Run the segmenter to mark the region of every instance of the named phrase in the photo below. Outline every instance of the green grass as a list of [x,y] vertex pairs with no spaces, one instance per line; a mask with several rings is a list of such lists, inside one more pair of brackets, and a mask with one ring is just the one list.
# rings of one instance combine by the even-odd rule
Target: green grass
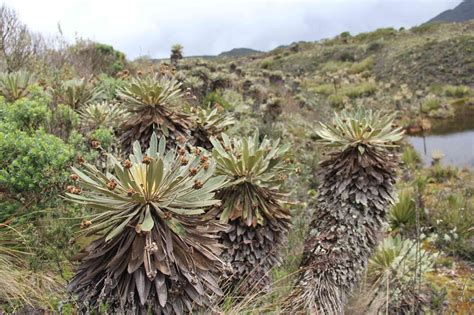
[[352,99],[353,99],[370,96],[374,94],[377,90],[377,85],[374,83],[365,82],[367,83],[354,84],[350,84],[343,86],[341,90],[341,94],[342,94]]
[[337,72],[337,71],[346,69],[351,67],[352,63],[347,61],[329,61],[321,65],[320,70],[323,72]]
[[359,62],[352,64],[350,68],[349,69],[349,73],[353,74],[357,74],[361,73],[365,71],[371,71],[374,65],[375,61],[373,56],[371,56]]
[[333,84],[323,84],[319,85],[310,89],[312,91],[318,94],[327,96],[332,94],[335,92],[335,88]]
[[469,87],[465,86],[460,86],[446,85],[448,86],[444,86],[443,91],[445,96],[449,97],[462,98],[471,95],[472,91]]
[[441,101],[439,98],[431,97],[429,98],[427,98],[423,103],[421,108],[423,113],[428,113],[435,110],[439,109],[441,105]]

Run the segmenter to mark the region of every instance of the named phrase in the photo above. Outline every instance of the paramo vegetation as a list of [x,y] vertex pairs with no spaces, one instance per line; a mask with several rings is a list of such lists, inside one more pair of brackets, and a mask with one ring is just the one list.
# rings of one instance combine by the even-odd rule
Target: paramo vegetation
[[[312,43],[302,42],[255,55],[209,59],[185,58],[185,47],[173,45],[169,60],[154,60],[145,56],[132,61],[113,47],[83,39],[68,44],[61,35],[46,39],[29,31],[10,7],[0,7],[0,235],[0,313],[27,313],[182,314],[193,313],[252,314],[309,313],[472,314],[474,245],[474,175],[472,170],[436,165],[423,168],[418,154],[404,139],[404,131],[428,129],[430,120],[453,116],[458,105],[474,106],[471,46],[474,35],[474,23],[431,25],[406,30],[382,29],[354,36],[346,32],[334,38]],[[451,54],[452,58],[430,65],[427,55]],[[457,67],[461,60],[467,65],[455,76],[445,75],[448,67]],[[407,64],[424,71],[423,81]],[[461,48],[453,53],[453,41]]]

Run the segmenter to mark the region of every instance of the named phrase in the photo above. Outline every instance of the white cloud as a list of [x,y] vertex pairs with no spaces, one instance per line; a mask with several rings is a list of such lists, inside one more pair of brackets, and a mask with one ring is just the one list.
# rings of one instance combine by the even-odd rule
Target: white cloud
[[372,30],[379,27],[408,27],[422,23],[444,10],[455,6],[462,0],[316,0],[312,1],[286,0],[219,0],[191,1],[169,0],[165,1],[139,0],[4,0],[4,4],[16,8],[21,18],[32,30],[48,34],[57,33],[57,24],[60,23],[65,36],[71,40],[78,36],[109,44],[127,53],[129,59],[145,54],[155,57],[168,57],[170,45],[179,42],[184,46],[186,55],[214,54],[237,47],[247,47],[264,50],[271,49],[279,45],[301,40],[315,40],[336,35],[344,31],[355,33]]

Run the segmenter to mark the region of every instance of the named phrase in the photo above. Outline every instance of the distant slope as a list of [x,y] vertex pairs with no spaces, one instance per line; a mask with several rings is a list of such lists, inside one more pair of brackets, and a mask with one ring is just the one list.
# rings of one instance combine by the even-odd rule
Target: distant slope
[[234,48],[234,49],[220,53],[217,57],[240,57],[250,55],[252,54],[263,53],[260,51],[248,48]]
[[428,23],[435,22],[461,22],[469,20],[474,18],[474,0],[465,0],[453,9],[444,11],[437,16],[432,19],[428,21]]

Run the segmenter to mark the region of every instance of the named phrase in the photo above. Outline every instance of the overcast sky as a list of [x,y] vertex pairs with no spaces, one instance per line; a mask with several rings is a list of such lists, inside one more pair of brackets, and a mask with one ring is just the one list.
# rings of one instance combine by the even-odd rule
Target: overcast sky
[[175,43],[181,43],[184,47],[184,55],[218,54],[223,51],[238,47],[246,47],[262,50],[269,50],[280,45],[302,40],[311,41],[334,36],[344,31],[349,31],[353,34],[373,30],[380,27],[409,27],[423,23],[444,10],[455,7],[462,0],[252,0],[110,0],[2,0],[5,4],[16,9],[21,19],[34,31],[38,31],[46,35],[56,33],[59,22],[65,36],[72,41],[77,36],[109,44],[126,53],[129,60],[141,55],[156,57],[168,57],[170,46]]

